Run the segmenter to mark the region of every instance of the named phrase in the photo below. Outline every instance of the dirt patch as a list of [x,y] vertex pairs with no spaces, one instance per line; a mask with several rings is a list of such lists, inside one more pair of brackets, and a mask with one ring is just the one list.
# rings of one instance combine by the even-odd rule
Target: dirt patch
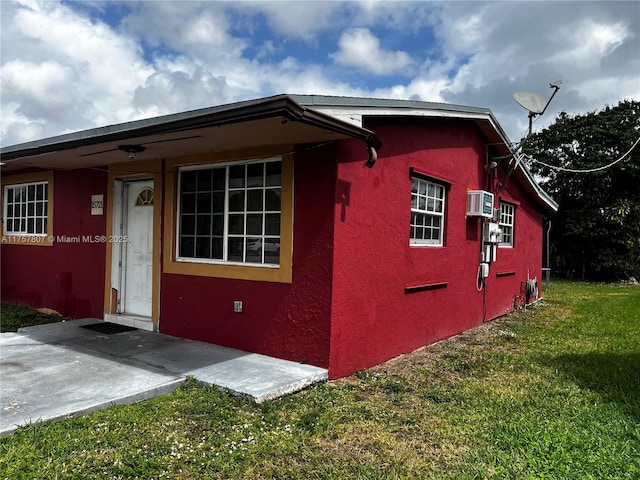
[[371,374],[396,375],[414,375],[417,369],[421,370],[423,375],[430,370],[440,370],[437,363],[446,356],[451,356],[462,350],[476,349],[478,353],[490,349],[496,352],[508,353],[512,351],[509,343],[501,340],[514,338],[515,334],[509,330],[506,320],[514,321],[513,315],[529,315],[533,312],[525,311],[482,324],[476,327],[441,341],[420,348],[410,353],[403,354],[368,370]]

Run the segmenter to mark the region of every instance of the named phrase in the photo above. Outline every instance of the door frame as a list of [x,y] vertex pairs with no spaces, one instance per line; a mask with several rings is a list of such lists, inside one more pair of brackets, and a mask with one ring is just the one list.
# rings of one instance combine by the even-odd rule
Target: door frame
[[[148,330],[159,331],[160,311],[161,248],[161,227],[163,204],[163,191],[162,162],[158,160],[132,162],[109,167],[106,209],[106,250],[104,294],[104,318],[115,323],[120,323]],[[154,192],[153,213],[152,277],[152,304],[150,322],[148,317],[141,317],[120,313],[118,301],[120,292],[120,286],[118,272],[122,263],[121,245],[114,241],[118,236],[120,225],[114,226],[114,221],[122,222],[122,197],[121,193],[123,182],[152,179]]]

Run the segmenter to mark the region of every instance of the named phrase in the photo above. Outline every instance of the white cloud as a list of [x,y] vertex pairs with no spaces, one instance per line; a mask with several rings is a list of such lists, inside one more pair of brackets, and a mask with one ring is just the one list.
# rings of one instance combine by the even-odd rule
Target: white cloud
[[132,39],[116,34],[104,24],[92,22],[87,18],[78,15],[66,6],[50,2],[31,2],[24,4],[2,3],[2,7],[2,144],[10,144],[32,139],[30,134],[51,135],[130,119],[134,112],[130,105],[133,89],[152,72],[141,60],[139,47]]
[[355,28],[347,31],[343,33],[339,41],[340,50],[332,55],[333,59],[339,64],[357,67],[377,75],[406,74],[409,72],[403,70],[408,68],[412,62],[411,58],[405,51],[392,51],[381,49],[380,40],[367,29],[361,28]]
[[274,31],[287,37],[298,38],[309,41],[314,39],[319,32],[332,28],[344,21],[344,6],[343,2],[325,1],[299,1],[275,1],[237,2],[239,11],[249,8],[254,12],[260,12],[265,15],[268,23]]
[[[175,1],[126,3],[115,9],[128,15],[107,24],[101,16],[114,5],[32,0],[17,2],[0,0],[2,144],[6,145],[66,132],[278,93],[303,93],[408,98],[490,107],[509,134],[516,140],[527,128],[527,114],[510,98],[513,91],[530,90],[549,96],[548,82],[562,78],[565,83],[537,127],[550,123],[560,109],[573,113],[596,110],[626,98],[640,99],[640,13],[633,2],[557,2],[553,4],[537,2],[390,2],[381,0],[356,2],[219,2]],[[391,84],[390,77],[406,76],[406,80]]]

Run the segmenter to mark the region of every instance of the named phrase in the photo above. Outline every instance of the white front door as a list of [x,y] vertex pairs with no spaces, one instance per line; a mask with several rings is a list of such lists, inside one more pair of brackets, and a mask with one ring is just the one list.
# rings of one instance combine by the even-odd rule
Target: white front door
[[152,265],[153,243],[153,180],[126,182],[124,186],[123,233],[126,237],[126,241],[123,245],[123,273],[122,277],[124,294],[120,296],[124,303],[121,307],[122,313],[151,317],[152,311]]

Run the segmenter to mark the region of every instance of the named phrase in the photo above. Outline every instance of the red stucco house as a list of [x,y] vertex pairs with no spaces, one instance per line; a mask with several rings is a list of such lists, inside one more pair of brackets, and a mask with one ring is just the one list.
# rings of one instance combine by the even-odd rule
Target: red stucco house
[[330,378],[337,378],[455,334],[513,310],[518,303],[534,299],[536,292],[527,288],[527,280],[541,278],[543,213],[558,206],[542,191],[509,146],[508,139],[489,109],[410,101],[337,97],[282,95],[89,130],[2,148],[0,169],[2,185],[2,301],[51,308],[71,317],[92,317],[328,368]]

